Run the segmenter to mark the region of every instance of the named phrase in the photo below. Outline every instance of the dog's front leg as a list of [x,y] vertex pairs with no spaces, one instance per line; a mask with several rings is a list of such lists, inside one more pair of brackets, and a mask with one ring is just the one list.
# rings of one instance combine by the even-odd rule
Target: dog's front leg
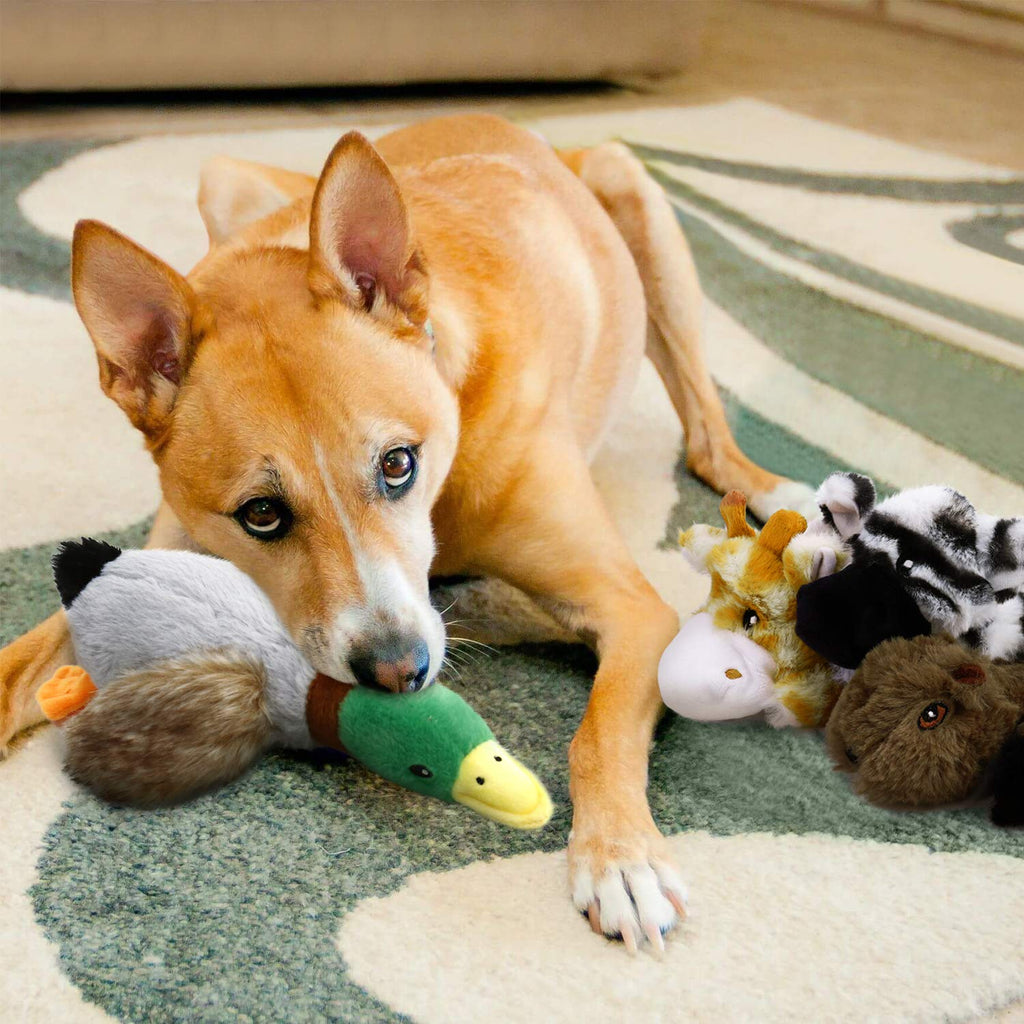
[[570,748],[570,789],[575,809],[568,858],[574,900],[596,931],[620,936],[631,950],[647,937],[656,947],[683,912],[684,889],[648,807],[646,796],[648,751],[654,727],[662,709],[657,683],[657,666],[662,652],[678,629],[678,617],[659,597],[632,560],[598,496],[584,460],[571,438],[562,443],[542,446],[557,457],[537,457],[522,469],[513,495],[505,494],[501,515],[488,523],[487,537],[480,541],[478,569],[500,576],[529,593],[566,626],[593,643],[601,660],[584,718]]
[[648,807],[646,796],[648,751],[653,728],[662,709],[656,682],[659,656],[677,631],[678,619],[653,593],[643,594],[638,587],[634,593],[607,594],[611,617],[597,639],[600,663],[584,717],[570,747],[570,790],[575,810],[568,854],[574,903],[586,913],[595,931],[620,935],[631,950],[643,935],[661,949],[661,937],[684,912],[685,891]]

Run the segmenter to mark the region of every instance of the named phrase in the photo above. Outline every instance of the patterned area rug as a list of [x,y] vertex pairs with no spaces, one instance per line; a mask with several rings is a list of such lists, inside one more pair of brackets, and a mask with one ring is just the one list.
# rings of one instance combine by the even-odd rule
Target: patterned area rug
[[[75,788],[59,771],[59,736],[47,727],[22,740],[0,770],[0,1009],[4,1020],[397,1021],[600,1021],[967,1020],[987,1016],[1024,998],[1024,837],[991,827],[980,809],[897,815],[864,805],[829,767],[820,735],[745,723],[729,726],[666,720],[652,754],[651,802],[691,886],[692,915],[660,961],[645,953],[635,958],[584,928],[567,899],[563,850],[570,822],[565,751],[585,703],[593,659],[579,647],[512,647],[462,667],[449,684],[467,695],[505,741],[547,780],[558,810],[543,832],[515,834],[458,808],[415,797],[350,766],[274,754],[231,787],[180,808],[148,813],[108,807]],[[693,247],[706,291],[706,350],[741,445],[764,465],[814,484],[835,468],[860,468],[887,488],[948,481],[989,513],[1024,513],[1024,181],[1007,171],[909,148],[746,100],[714,106],[556,118],[531,123],[556,144],[581,145],[617,136],[635,147],[668,191]],[[57,606],[46,564],[56,540],[83,532],[138,544],[156,502],[156,476],[134,433],[96,387],[92,350],[68,300],[68,241],[76,217],[102,218],[185,270],[201,255],[205,237],[193,202],[199,163],[216,152],[316,171],[339,131],[315,130],[7,145],[3,148],[0,446],[5,515],[0,535],[1,642],[12,638]],[[684,473],[682,435],[653,369],[645,368],[627,418],[597,462],[597,478],[637,558],[666,598],[687,613],[703,600],[704,585],[671,547],[677,527],[716,519],[717,497]]]

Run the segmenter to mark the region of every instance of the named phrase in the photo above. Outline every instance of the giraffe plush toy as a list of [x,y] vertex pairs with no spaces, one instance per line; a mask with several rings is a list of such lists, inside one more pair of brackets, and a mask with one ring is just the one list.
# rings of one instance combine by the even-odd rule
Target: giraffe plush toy
[[711,594],[701,610],[686,622],[662,656],[659,668],[659,683],[664,704],[683,716],[702,721],[735,719],[763,713],[772,726],[824,726],[846,676],[797,637],[795,630],[796,596],[800,586],[840,569],[848,558],[841,539],[818,522],[809,529],[803,515],[784,509],[773,514],[759,533],[746,521],[746,498],[735,490],[722,499],[720,510],[726,529],[699,524],[680,534],[680,544],[690,564],[711,576]]

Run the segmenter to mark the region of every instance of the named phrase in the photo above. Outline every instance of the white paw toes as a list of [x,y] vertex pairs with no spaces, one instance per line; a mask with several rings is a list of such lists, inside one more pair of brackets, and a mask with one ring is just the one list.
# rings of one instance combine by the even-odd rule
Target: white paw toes
[[588,868],[581,868],[576,872],[573,888],[573,899],[576,906],[588,919],[593,930],[606,936],[620,938],[632,954],[647,940],[657,954],[664,950],[663,935],[686,915],[686,891],[675,870],[664,864],[635,863],[610,866],[596,878]]
[[784,479],[772,491],[756,493],[748,496],[747,508],[762,522],[767,520],[771,514],[780,509],[788,509],[799,512],[809,520],[818,517],[819,511],[815,497],[814,489],[803,483]]
[[663,892],[676,911],[680,919],[685,919],[688,914],[688,890],[674,867],[669,864],[655,861],[653,865]]

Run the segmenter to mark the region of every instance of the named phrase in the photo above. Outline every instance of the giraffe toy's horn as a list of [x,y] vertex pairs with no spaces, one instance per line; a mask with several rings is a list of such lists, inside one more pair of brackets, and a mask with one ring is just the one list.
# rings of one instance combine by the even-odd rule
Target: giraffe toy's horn
[[777,556],[781,556],[782,552],[796,535],[807,529],[807,521],[801,514],[790,510],[780,510],[772,514],[765,524],[756,542],[762,547],[766,548]]
[[721,516],[727,527],[727,536],[730,538],[755,536],[755,530],[746,522],[746,498],[742,491],[732,490],[723,497],[719,507]]

